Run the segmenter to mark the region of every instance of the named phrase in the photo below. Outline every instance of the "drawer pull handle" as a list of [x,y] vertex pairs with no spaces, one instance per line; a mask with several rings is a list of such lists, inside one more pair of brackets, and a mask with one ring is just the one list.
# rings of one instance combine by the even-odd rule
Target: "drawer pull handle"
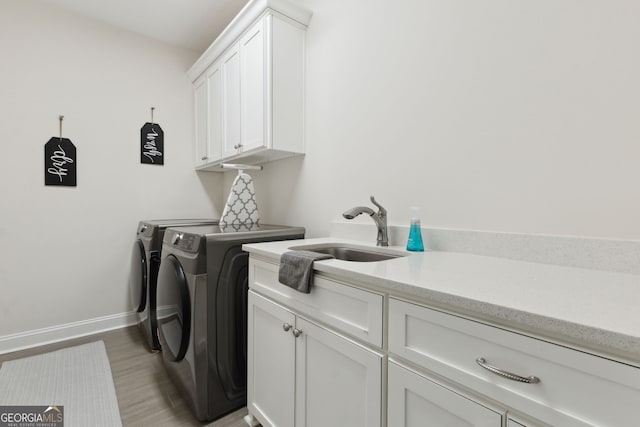
[[287,323],[284,323],[283,325],[283,329],[286,333],[287,332],[292,328],[292,325]]
[[476,363],[483,368],[488,370],[498,375],[508,379],[520,382],[531,384],[535,384],[540,382],[539,378],[535,376],[523,377],[500,369],[494,366],[488,364],[484,358],[480,357],[476,359]]

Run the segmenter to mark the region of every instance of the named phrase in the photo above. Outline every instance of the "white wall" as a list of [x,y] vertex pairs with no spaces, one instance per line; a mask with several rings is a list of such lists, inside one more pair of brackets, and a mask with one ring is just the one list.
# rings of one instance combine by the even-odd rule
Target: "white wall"
[[393,2],[378,0],[299,0],[315,12],[307,32],[307,156],[303,159],[289,159],[266,165],[264,171],[253,174],[264,220],[307,226],[310,236],[328,235],[329,223],[349,207],[367,203],[370,193],[389,209],[390,223],[407,224],[410,205],[422,206],[422,226],[598,237],[640,239],[640,56],[637,49],[640,38],[640,4],[634,0],[560,0],[528,1],[496,0],[405,0]]
[[[307,35],[307,156],[267,164],[263,172],[254,172],[263,221],[307,226],[309,236],[328,235],[330,222],[353,205],[366,204],[371,193],[389,209],[390,223],[407,224],[409,205],[422,205],[423,226],[616,238],[640,239],[640,167],[640,125],[640,56],[636,47],[640,36],[640,6],[633,0],[482,1],[436,0],[297,0],[315,11]],[[146,218],[218,216],[234,174],[194,173],[191,87],[185,74],[195,56],[29,0],[0,1],[0,144],[2,148],[0,230],[0,336],[125,312],[129,309],[127,288],[129,255],[137,221]],[[43,144],[58,133],[58,114],[65,114],[64,134],[78,146],[78,188],[43,186]],[[148,118],[151,105],[166,135],[166,166],[139,165],[139,129]]]
[[[193,112],[191,86],[185,72],[196,59],[192,52],[181,51],[32,1],[0,1],[0,51],[3,55],[0,70],[0,144],[2,151],[0,174],[0,192],[2,199],[0,213],[0,336],[117,314],[129,311],[128,276],[130,253],[138,221],[142,219],[181,217],[218,217],[221,210],[222,177],[214,174],[197,174],[193,169]],[[78,188],[44,187],[43,146],[52,137],[58,135],[58,117],[64,115],[64,136],[75,142],[78,152]],[[165,166],[142,165],[139,161],[140,127],[150,119],[150,106],[156,106],[155,119],[165,131]]]

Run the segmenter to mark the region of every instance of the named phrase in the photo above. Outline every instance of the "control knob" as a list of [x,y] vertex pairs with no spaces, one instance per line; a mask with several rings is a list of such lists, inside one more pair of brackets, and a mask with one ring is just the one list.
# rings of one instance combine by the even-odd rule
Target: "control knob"
[[174,236],[172,243],[173,245],[177,245],[182,239],[184,234],[180,233]]

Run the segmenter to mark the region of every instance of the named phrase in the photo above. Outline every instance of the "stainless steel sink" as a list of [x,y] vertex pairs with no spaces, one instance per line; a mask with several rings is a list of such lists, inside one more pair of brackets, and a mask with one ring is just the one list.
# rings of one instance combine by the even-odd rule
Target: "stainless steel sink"
[[342,244],[325,244],[291,247],[288,249],[297,250],[303,250],[332,255],[334,257],[339,260],[357,262],[371,262],[382,261],[407,256],[408,254],[398,251],[387,249],[381,249]]

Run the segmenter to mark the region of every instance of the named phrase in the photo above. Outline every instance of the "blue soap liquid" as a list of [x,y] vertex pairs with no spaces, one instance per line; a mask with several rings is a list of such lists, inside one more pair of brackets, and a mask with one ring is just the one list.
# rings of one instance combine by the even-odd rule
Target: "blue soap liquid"
[[412,223],[410,227],[409,235],[406,249],[409,251],[424,251],[424,247],[421,232],[420,222],[416,223]]

